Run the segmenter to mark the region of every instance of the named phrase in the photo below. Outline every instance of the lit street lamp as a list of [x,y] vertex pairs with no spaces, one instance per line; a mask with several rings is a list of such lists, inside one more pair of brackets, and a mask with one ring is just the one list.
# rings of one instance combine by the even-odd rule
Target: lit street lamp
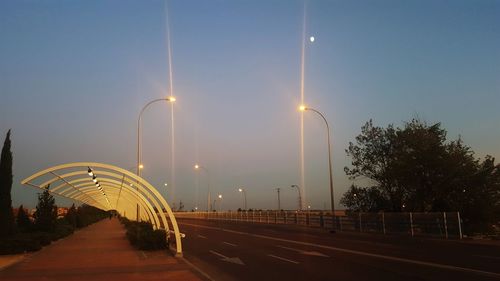
[[331,204],[332,218],[332,227],[335,228],[335,217],[334,196],[333,186],[332,165],[331,154],[330,133],[330,128],[328,123],[327,120],[322,113],[317,110],[313,108],[307,107],[304,105],[300,105],[299,110],[302,111],[312,111],[318,114],[324,121],[326,125],[327,133],[328,153],[329,167],[329,171],[330,193]]
[[[223,198],[221,194],[220,195],[219,193],[218,198],[220,201],[219,206],[219,210],[222,211],[222,200]],[[215,204],[214,207],[215,211],[216,209],[215,208]]]
[[210,212],[210,181],[209,174],[208,170],[204,167],[198,164],[195,164],[194,167],[195,170],[199,170],[201,169],[205,171],[207,176],[207,212]]
[[242,193],[243,193],[244,197],[244,209],[247,210],[247,203],[246,190],[243,188],[239,188],[238,191]]
[[[141,161],[141,155],[140,151],[141,145],[141,121],[142,115],[146,108],[152,104],[156,102],[163,101],[171,102],[171,103],[175,102],[176,98],[171,96],[169,97],[160,99],[156,99],[146,104],[141,110],[138,117],[137,130],[137,155],[136,174],[141,177],[141,171],[144,167],[144,166]],[[139,205],[137,202],[136,209],[137,221],[139,221],[139,215],[140,209],[139,210]]]
[[158,99],[151,101],[144,106],[141,110],[138,117],[137,134],[137,175],[140,176],[140,172],[144,167],[144,166],[141,162],[141,154],[140,150],[141,146],[141,123],[142,115],[146,108],[147,108],[152,104],[156,102],[162,101],[166,101],[172,103],[176,101],[175,97],[170,96],[170,97]]

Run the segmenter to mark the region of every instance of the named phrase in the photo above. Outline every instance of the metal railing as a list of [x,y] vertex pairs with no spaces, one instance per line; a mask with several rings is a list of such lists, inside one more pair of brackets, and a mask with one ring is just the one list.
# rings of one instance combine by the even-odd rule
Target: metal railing
[[[462,239],[462,225],[459,212],[443,212],[421,213],[405,212],[353,213],[347,213],[339,215],[336,211],[335,218],[335,230],[345,232],[354,232],[373,233],[406,235],[411,236],[421,236],[436,237],[448,239]],[[245,222],[269,224],[282,224],[301,225],[309,227],[332,229],[333,220],[331,212],[311,211],[286,211],[265,210],[261,211],[238,211],[216,212],[176,212],[174,217],[179,218],[218,220],[237,222]]]

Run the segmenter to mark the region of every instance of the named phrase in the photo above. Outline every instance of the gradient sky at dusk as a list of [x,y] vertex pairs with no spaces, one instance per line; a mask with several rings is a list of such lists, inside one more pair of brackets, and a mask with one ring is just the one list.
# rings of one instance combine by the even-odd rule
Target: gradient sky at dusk
[[[282,208],[297,208],[296,193],[289,185],[300,183],[300,113],[296,112],[300,101],[300,63],[304,2],[287,0],[227,1],[168,1],[172,48],[173,88],[177,101],[175,105],[175,184],[171,179],[170,107],[160,103],[149,108],[143,117],[143,143],[144,177],[160,189],[171,203],[173,187],[177,201],[182,200],[188,209],[194,208],[197,196],[199,206],[206,207],[206,176],[200,173],[198,194],[193,164],[198,161],[209,170],[211,189],[224,195],[223,209],[242,207],[242,199],[236,187],[246,187],[249,208],[277,208],[276,187],[282,187]],[[323,112],[332,125],[335,193],[337,202],[351,183],[342,170],[350,162],[344,151],[366,121],[372,118],[377,125],[398,124],[417,116],[430,123],[441,122],[451,140],[460,136],[481,158],[488,154],[500,158],[500,1],[421,0],[415,1],[309,1],[306,6],[306,34],[317,39],[305,46],[305,102]],[[23,204],[34,207],[38,190],[20,185],[22,179],[41,169],[58,164],[81,161],[105,162],[127,168],[136,166],[136,118],[141,107],[151,100],[169,95],[166,17],[165,1],[92,0],[72,1],[37,1],[1,0],[0,5],[0,130],[2,142],[8,129],[12,128],[14,167],[13,206]],[[329,208],[329,195],[325,129],[321,119],[311,113],[305,113],[306,199],[311,208]],[[165,191],[164,182],[170,183]]]

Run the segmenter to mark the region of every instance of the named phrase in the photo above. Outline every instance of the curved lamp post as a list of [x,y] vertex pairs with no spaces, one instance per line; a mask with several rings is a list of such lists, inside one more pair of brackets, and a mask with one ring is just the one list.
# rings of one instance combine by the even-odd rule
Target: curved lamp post
[[[140,150],[141,146],[141,121],[142,115],[146,108],[150,106],[152,104],[156,102],[163,101],[171,102],[172,103],[176,101],[175,97],[171,96],[170,97],[158,99],[153,100],[146,104],[141,110],[138,117],[137,130],[137,155],[136,174],[141,177],[141,171],[144,167],[143,163],[141,161],[141,154]],[[139,213],[140,211],[138,203],[137,206],[137,210],[136,208],[137,215],[138,221],[139,219]]]
[[246,190],[243,188],[239,188],[238,191],[242,193],[243,193],[244,197],[244,207],[246,211],[247,209],[247,203]]
[[332,170],[331,149],[330,132],[330,128],[327,120],[321,112],[313,108],[305,106],[306,105],[301,105],[299,108],[300,111],[312,111],[319,115],[324,121],[326,126],[327,132],[328,153],[329,169],[330,194],[331,203],[332,219],[332,227],[335,228],[335,213],[334,200],[333,181]]
[[152,104],[156,102],[165,101],[170,102],[172,103],[176,101],[175,97],[171,96],[170,97],[158,99],[153,100],[146,104],[141,110],[138,117],[137,134],[137,165],[136,167],[137,171],[137,175],[140,176],[140,172],[144,167],[142,163],[141,162],[141,154],[140,150],[141,144],[141,123],[142,115],[146,108],[147,108]]
[[195,170],[199,170],[201,169],[205,171],[207,176],[207,212],[210,212],[210,182],[209,173],[207,169],[205,167],[198,164],[195,164],[194,167]]
[[299,186],[294,184],[295,185],[291,185],[292,188],[297,188],[299,197],[299,210],[302,210],[302,198],[301,191]]

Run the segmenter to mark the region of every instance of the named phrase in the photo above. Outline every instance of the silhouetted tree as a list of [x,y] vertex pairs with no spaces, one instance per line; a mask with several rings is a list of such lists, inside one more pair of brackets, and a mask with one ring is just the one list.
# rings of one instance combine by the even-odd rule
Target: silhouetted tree
[[0,160],[0,236],[5,236],[13,233],[15,224],[14,223],[14,219],[12,207],[11,195],[11,191],[13,179],[12,168],[12,161],[11,142],[10,137],[11,129],[7,133],[2,150]]
[[38,196],[38,202],[34,216],[34,223],[36,229],[42,231],[51,232],[55,229],[57,218],[57,206],[55,205],[55,201],[54,197],[48,192],[49,186],[42,192]]
[[374,126],[371,119],[362,128],[361,134],[356,137],[356,143],[350,143],[346,152],[352,159],[352,166],[343,168],[351,179],[366,179],[370,185],[366,188],[352,185],[340,201],[351,210],[362,211],[412,211],[417,212],[440,211],[460,211],[465,220],[486,226],[500,219],[500,166],[494,164],[494,159],[488,155],[482,162],[474,157],[474,152],[459,139],[452,141],[446,141],[446,132],[439,123],[429,125],[414,118],[402,128],[396,128],[392,124],[385,128]]
[[18,210],[16,222],[17,222],[18,229],[24,232],[30,231],[32,228],[32,223],[28,215],[25,211],[23,205],[20,205],[20,206]]
[[76,228],[77,226],[77,212],[76,208],[74,204],[72,204],[72,205],[68,210],[68,211],[65,216],[65,220],[66,220],[68,224]]

